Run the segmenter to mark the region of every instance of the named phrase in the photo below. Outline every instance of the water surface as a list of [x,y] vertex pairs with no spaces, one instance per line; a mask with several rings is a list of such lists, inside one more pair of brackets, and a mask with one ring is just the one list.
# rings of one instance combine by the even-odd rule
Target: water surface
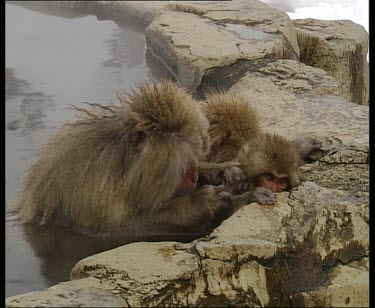
[[[43,13],[6,2],[6,195],[7,207],[19,190],[23,174],[30,165],[35,151],[53,135],[64,121],[71,119],[77,112],[69,108],[70,103],[81,107],[83,101],[106,103],[117,101],[116,92],[127,91],[137,82],[155,80],[145,61],[146,43],[143,33],[127,28],[121,27],[109,20],[99,21],[93,16],[76,16],[72,13],[68,16],[55,12]],[[75,234],[66,229],[43,229],[23,228],[13,222],[6,222],[6,297],[31,291],[43,289],[59,281],[67,280],[70,269],[77,259],[107,247],[89,239]]]

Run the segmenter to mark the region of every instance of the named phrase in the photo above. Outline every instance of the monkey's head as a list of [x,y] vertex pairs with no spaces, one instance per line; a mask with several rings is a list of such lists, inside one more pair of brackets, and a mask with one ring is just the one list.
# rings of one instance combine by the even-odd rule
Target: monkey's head
[[255,109],[246,101],[238,95],[219,92],[207,95],[206,99],[202,104],[203,110],[210,123],[209,130],[211,145],[211,150],[208,159],[212,161],[221,162],[232,160],[238,152],[244,141],[255,135],[259,132],[259,120]]
[[238,156],[238,160],[242,164],[244,172],[253,187],[260,186],[267,188],[273,192],[279,192],[293,188],[301,183],[299,171],[299,155],[294,145],[284,138],[276,134],[258,134],[257,136],[246,143],[241,149]]
[[[141,195],[149,194],[151,204],[169,200],[173,195],[192,191],[195,187],[198,177],[198,162],[205,156],[208,149],[208,122],[202,112],[198,103],[181,88],[171,82],[162,82],[164,83],[140,85],[130,96],[121,102],[125,107],[126,119],[128,130],[127,135],[132,154],[130,168],[127,173],[127,187],[133,191],[132,195],[137,195],[136,190]],[[166,200],[157,200],[157,196],[161,196]]]

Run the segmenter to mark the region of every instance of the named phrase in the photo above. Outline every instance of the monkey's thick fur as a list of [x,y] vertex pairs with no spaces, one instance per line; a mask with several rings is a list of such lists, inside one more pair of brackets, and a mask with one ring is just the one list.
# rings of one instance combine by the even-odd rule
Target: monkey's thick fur
[[182,89],[169,81],[154,85],[142,85],[118,105],[97,106],[90,110],[85,110],[81,118],[68,124],[42,148],[34,165],[28,170],[24,184],[24,188],[17,206],[12,212],[19,212],[22,222],[32,222],[41,224],[60,223],[84,232],[105,234],[112,233],[195,232],[207,232],[211,223],[228,210],[228,195],[217,187],[207,186],[190,193],[179,192],[179,187],[182,176],[190,166],[197,166],[209,149],[208,123],[198,103]]
[[220,163],[230,161],[237,157],[239,151],[246,141],[254,137],[260,132],[258,116],[256,110],[249,105],[245,100],[238,96],[220,92],[210,94],[202,105],[204,113],[209,122],[210,150],[207,157],[208,161],[216,162]]
[[207,96],[205,100],[202,104],[203,110],[210,123],[209,129],[209,133],[211,140],[211,146],[207,157],[209,161],[214,162],[235,161],[239,162],[246,177],[250,188],[258,185],[257,180],[257,176],[269,172],[275,172],[279,174],[287,175],[289,182],[289,188],[297,186],[301,183],[299,170],[300,160],[299,152],[292,142],[276,134],[270,134],[262,132],[260,128],[258,115],[256,111],[249,103],[239,96],[227,93],[215,93]]
[[301,184],[301,176],[299,171],[300,157],[293,143],[276,134],[260,133],[246,142],[240,150],[237,157],[238,162],[240,162],[243,170],[248,179],[250,179],[252,185],[257,185],[255,181],[257,176],[272,171],[280,175],[286,175],[289,183],[288,188],[290,189]]

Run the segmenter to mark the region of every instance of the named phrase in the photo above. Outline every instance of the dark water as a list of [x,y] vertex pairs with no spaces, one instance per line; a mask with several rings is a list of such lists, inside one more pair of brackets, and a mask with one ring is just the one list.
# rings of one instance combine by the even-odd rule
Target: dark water
[[[7,3],[6,8],[6,193],[7,207],[20,189],[22,176],[31,163],[35,150],[48,140],[64,121],[72,118],[76,112],[68,108],[70,104],[79,105],[83,101],[107,103],[116,101],[116,91],[127,90],[137,82],[157,79],[145,63],[146,41],[142,32],[119,26],[111,21],[99,21],[93,16],[65,16],[56,12],[48,14]],[[20,227],[13,222],[6,222],[6,297],[35,290],[41,290],[59,281],[67,280],[72,265],[81,258],[101,250],[111,248],[108,242],[101,243],[95,240],[77,235],[66,229],[37,229]]]

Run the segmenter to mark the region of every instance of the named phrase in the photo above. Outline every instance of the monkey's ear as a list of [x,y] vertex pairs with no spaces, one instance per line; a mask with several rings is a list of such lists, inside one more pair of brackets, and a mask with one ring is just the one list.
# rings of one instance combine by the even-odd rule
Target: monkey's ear
[[144,142],[148,137],[148,135],[144,132],[140,130],[137,130],[131,134],[130,139],[131,142],[135,147]]

